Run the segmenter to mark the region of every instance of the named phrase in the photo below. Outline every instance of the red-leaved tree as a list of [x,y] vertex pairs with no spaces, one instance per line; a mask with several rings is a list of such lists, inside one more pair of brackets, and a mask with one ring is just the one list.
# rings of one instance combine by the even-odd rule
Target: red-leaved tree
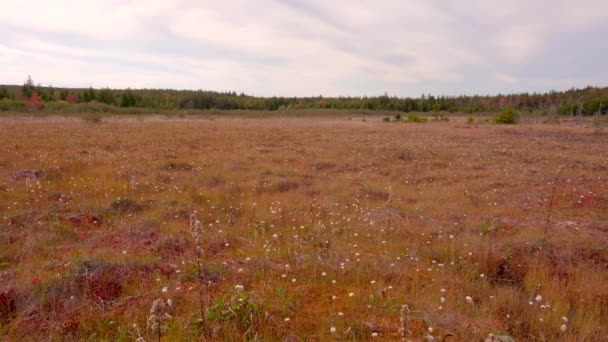
[[42,104],[41,103],[41,97],[38,93],[34,92],[33,92],[27,104],[27,107],[32,110],[36,110],[41,108]]
[[68,95],[66,98],[66,102],[73,103],[79,103],[80,100],[78,95],[74,95],[72,94],[73,95]]

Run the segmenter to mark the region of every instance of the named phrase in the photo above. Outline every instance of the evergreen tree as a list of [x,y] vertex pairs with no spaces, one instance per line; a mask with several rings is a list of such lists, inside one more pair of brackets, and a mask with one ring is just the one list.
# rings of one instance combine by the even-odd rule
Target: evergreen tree
[[107,104],[113,104],[114,100],[113,94],[111,90],[109,88],[105,88],[100,90],[98,98],[98,101]]
[[26,81],[24,83],[22,87],[22,95],[29,99],[32,95],[35,89],[34,82],[31,77],[31,76],[28,75],[28,77]]
[[136,106],[137,102],[137,98],[130,89],[127,89],[126,91],[122,93],[121,97],[120,106],[123,107],[132,107]]
[[51,85],[50,84],[47,93],[47,100],[45,101],[56,101],[55,90],[53,86]]
[[97,99],[95,91],[92,87],[89,87],[89,89],[85,91],[82,97],[84,102],[89,102],[94,101]]
[[66,101],[67,97],[68,97],[69,93],[66,89],[64,89],[60,91],[60,100],[65,101]]

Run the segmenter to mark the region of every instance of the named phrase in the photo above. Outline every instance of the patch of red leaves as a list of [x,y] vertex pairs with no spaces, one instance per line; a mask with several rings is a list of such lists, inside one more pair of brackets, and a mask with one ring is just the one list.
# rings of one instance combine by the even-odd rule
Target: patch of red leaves
[[93,225],[97,225],[101,222],[101,218],[88,214],[75,214],[73,215],[69,215],[64,218],[64,221],[76,227],[80,227]]
[[123,288],[122,281],[127,270],[116,266],[99,266],[88,275],[81,278],[78,285],[82,292],[86,293],[91,298],[95,300],[109,301],[117,299],[123,293]]
[[6,289],[0,292],[0,322],[7,322],[15,315],[16,309],[17,304],[15,291],[12,289]]

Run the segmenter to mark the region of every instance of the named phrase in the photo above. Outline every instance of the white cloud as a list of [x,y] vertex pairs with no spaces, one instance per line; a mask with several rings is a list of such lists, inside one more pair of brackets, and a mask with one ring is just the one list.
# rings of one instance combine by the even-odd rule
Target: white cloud
[[540,39],[538,31],[532,27],[527,27],[518,26],[509,28],[501,32],[496,36],[500,55],[506,58],[506,62],[517,63],[524,63],[535,56],[538,51],[542,49],[542,40]]
[[506,74],[502,73],[497,73],[495,77],[497,81],[508,84],[514,84],[518,82],[517,78],[511,75]]

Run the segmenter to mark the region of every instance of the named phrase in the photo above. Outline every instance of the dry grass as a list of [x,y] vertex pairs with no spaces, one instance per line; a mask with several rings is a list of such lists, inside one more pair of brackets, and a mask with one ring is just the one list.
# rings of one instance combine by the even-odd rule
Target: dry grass
[[[422,124],[382,123],[380,119],[265,118],[251,119],[223,118],[212,120],[147,118],[106,120],[96,125],[68,118],[17,119],[0,118],[0,335],[10,339],[83,339],[132,341],[141,335],[150,341],[159,338],[145,328],[151,305],[157,297],[173,301],[163,340],[365,340],[369,339],[400,340],[400,305],[410,306],[409,339],[418,340],[429,332],[438,339],[469,341],[482,340],[490,333],[513,336],[518,340],[603,340],[608,333],[608,135],[593,134],[593,129],[571,125],[521,125],[509,127],[464,124],[464,119]],[[204,227],[202,276],[207,310],[206,331],[201,332],[197,320],[200,315],[195,244],[189,235],[189,214],[196,213]],[[543,235],[552,188],[556,188],[547,238]],[[565,331],[559,330],[566,316]]]

